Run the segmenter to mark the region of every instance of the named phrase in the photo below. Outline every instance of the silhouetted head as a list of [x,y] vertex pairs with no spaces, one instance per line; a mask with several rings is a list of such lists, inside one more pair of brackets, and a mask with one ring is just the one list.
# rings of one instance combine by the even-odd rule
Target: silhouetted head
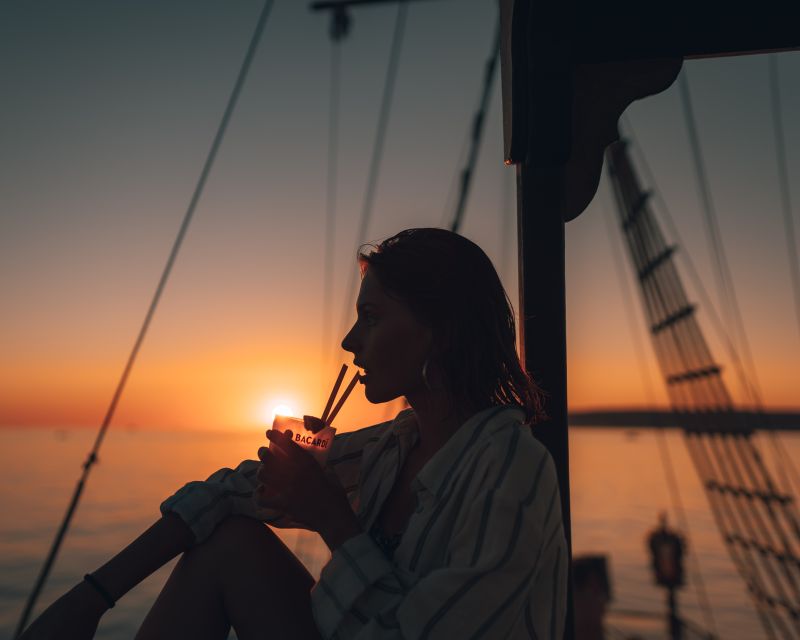
[[367,398],[375,404],[416,393],[423,388],[443,390],[453,406],[472,413],[494,405],[514,403],[523,406],[531,423],[541,417],[541,391],[524,371],[517,355],[515,322],[512,306],[491,261],[481,248],[462,236],[442,229],[418,228],[403,231],[358,254],[362,277],[355,324],[342,342],[342,347],[354,354],[356,364],[365,369],[364,385]]

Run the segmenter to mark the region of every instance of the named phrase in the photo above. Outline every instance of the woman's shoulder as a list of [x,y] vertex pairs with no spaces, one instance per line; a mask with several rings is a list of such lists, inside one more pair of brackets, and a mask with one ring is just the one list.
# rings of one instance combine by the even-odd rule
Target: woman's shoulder
[[394,418],[386,421],[349,431],[337,433],[332,444],[332,455],[336,452],[340,454],[350,451],[362,450],[373,445],[383,439],[388,437],[398,429],[408,424],[411,410],[407,409],[402,411]]
[[544,493],[549,493],[557,484],[557,479],[554,462],[548,449],[535,436],[530,425],[524,422],[520,412],[509,412],[491,433],[491,437],[487,438],[485,449],[482,453],[486,463],[486,483],[497,488],[500,493],[526,500],[533,490],[538,494],[543,493],[533,488],[545,489]]
[[393,418],[385,421],[348,431],[337,433],[336,438],[365,439],[373,439],[387,433],[410,424],[413,420],[413,410],[409,408],[401,411]]

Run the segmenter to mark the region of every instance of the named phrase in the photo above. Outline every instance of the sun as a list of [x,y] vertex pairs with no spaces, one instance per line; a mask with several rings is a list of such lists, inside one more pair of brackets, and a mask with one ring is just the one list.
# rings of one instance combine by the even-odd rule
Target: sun
[[295,416],[294,411],[290,405],[286,402],[272,405],[273,404],[268,405],[265,409],[263,417],[266,422],[271,425],[274,421],[276,415],[289,416]]

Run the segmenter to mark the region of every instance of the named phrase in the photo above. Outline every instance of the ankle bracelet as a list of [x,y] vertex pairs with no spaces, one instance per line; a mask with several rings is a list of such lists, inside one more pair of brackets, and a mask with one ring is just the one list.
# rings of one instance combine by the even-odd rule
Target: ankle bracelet
[[84,581],[91,585],[102,597],[106,602],[109,608],[113,608],[115,606],[115,602],[108,591],[106,589],[95,577],[90,574],[86,574],[84,577]]

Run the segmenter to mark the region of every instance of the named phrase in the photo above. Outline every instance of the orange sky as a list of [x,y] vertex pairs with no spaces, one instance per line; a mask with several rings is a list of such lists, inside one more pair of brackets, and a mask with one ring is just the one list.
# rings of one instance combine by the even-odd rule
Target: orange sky
[[[156,324],[129,381],[113,424],[123,427],[260,430],[268,424],[270,411],[278,404],[287,404],[298,413],[319,413],[339,365],[322,377],[317,344],[305,344],[302,323],[293,332],[286,319],[264,335],[227,332],[225,337],[217,336],[216,312],[209,310],[203,325],[185,329]],[[126,354],[126,340],[95,332],[93,342],[69,342],[67,333],[54,328],[49,336],[54,343],[27,344],[7,345],[6,354],[14,358],[15,366],[0,368],[0,425],[97,426],[101,422]],[[602,341],[595,337],[611,330],[601,315],[589,323],[579,318],[570,323],[569,392],[572,409],[607,408],[647,405],[649,401],[628,336],[611,333]],[[778,360],[763,368],[762,385],[770,390],[767,399],[773,407],[790,407],[797,394],[790,361]],[[370,405],[363,396],[363,388],[358,385],[337,421],[339,428],[352,428],[384,420],[390,407]],[[658,404],[664,404],[663,387],[651,363],[650,373]],[[338,362],[351,362],[342,355]]]
[[[213,136],[252,27],[251,7],[222,10],[212,3],[191,14],[191,27],[176,35],[167,4],[143,12],[42,15],[21,5],[7,16],[8,34],[0,43],[0,59],[16,60],[0,110],[0,124],[7,124],[0,165],[0,425],[97,426],[102,419],[147,308]],[[300,3],[276,7],[275,27],[263,43],[114,422],[144,428],[261,429],[270,406],[284,401],[302,412],[318,412],[341,362],[352,361],[340,350],[323,372],[322,318],[328,76],[326,24]],[[778,190],[765,56],[692,61],[685,64],[721,230],[767,408],[800,408],[800,334],[794,314]],[[474,0],[455,25],[446,3],[416,3],[409,11],[410,46],[403,53],[368,240],[379,240],[410,226],[444,226],[452,209],[456,185],[492,35],[495,6]],[[613,203],[604,181],[587,211],[567,226],[568,354],[569,394],[572,410],[666,403],[626,258],[623,264],[636,315],[629,319],[614,257],[624,255],[619,233],[607,234]],[[346,282],[355,269],[355,246],[394,12],[376,10],[362,12],[344,50],[339,164],[331,332],[339,337]],[[702,302],[682,262],[689,255],[713,300],[718,303],[679,97],[676,88],[634,104],[627,113],[682,237],[676,258],[691,301]],[[485,137],[462,230],[493,259],[513,302],[517,297],[513,170],[503,166],[499,88],[496,84],[486,123]],[[784,121],[792,202],[800,201],[800,90],[800,53],[779,54]],[[726,350],[701,302],[699,321],[736,401],[743,399]],[[384,418],[387,408],[368,406],[359,387],[337,423],[354,427]],[[644,349],[654,387],[649,394],[636,357],[636,334]],[[298,33],[306,37],[308,49],[296,50]]]

